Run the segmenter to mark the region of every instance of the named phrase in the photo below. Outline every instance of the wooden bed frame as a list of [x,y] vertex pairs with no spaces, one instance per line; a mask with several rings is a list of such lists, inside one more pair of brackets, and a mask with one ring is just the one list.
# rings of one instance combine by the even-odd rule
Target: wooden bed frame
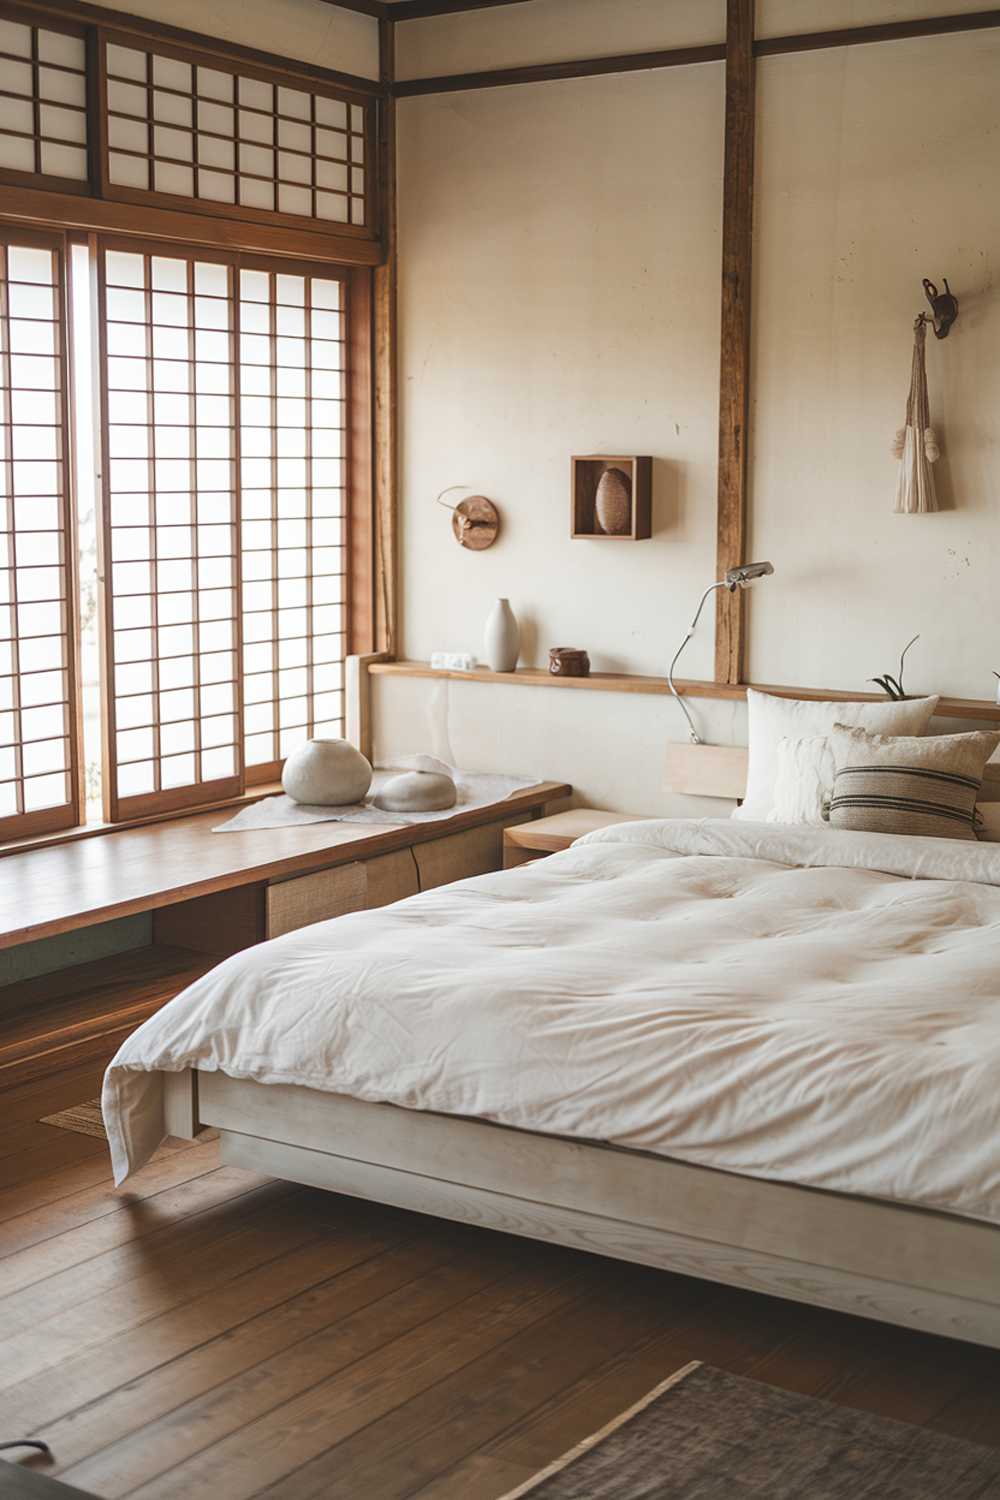
[[486,1122],[368,1103],[297,1086],[264,1085],[212,1072],[162,1073],[166,1130],[189,1139],[210,1126],[220,1132],[223,1162],[288,1180],[495,1230],[520,1235],[981,1344],[1000,1347],[1000,1228],[950,1215],[731,1174],[637,1151],[511,1129]]
[[[1000,1348],[1000,1228],[949,1214],[732,1174],[638,1151],[508,1128],[478,1120],[374,1104],[296,1086],[278,1086],[192,1071],[162,1074],[166,1130],[190,1139],[205,1127],[219,1130],[224,1162],[307,1185],[711,1280],[770,1295]],[[667,773],[675,791],[739,799],[746,783],[747,750],[742,747],[670,746]],[[993,780],[985,795],[1000,797],[1000,781]]]

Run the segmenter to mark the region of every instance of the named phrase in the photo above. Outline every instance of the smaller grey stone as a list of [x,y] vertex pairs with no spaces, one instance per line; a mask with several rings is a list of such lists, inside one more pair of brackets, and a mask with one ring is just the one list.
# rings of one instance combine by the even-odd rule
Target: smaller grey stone
[[455,783],[445,774],[418,771],[402,773],[389,779],[374,798],[374,805],[383,810],[402,812],[420,812],[444,810],[454,806],[457,799]]

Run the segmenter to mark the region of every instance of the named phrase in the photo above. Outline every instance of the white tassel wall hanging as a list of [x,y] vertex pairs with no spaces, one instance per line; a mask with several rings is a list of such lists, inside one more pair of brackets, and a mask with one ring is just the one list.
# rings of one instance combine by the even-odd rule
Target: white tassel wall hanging
[[939,294],[936,286],[925,278],[923,285],[932,309],[932,316],[922,312],[915,320],[911,380],[906,409],[905,425],[897,431],[891,450],[900,463],[895,505],[897,514],[935,513],[939,509],[932,466],[940,456],[938,441],[930,422],[925,353],[927,323],[932,322],[937,339],[945,339],[958,313],[958,305],[945,278],[944,293]]
[[911,381],[906,410],[906,425],[897,431],[892,450],[900,462],[895,507],[896,514],[911,514],[935,512],[938,508],[932,465],[939,456],[939,449],[934,431],[930,424],[925,357],[926,325],[924,315],[920,315],[915,322]]

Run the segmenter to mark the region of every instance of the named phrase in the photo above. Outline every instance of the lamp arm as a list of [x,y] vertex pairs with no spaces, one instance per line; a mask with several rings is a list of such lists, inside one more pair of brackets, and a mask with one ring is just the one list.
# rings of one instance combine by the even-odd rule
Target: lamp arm
[[693,719],[674,682],[674,672],[681,655],[694,634],[704,606],[710,595],[718,589],[729,587],[725,580],[720,580],[709,586],[702,596],[689,629],[677,650],[670,665],[667,676],[669,689],[681,709],[688,725],[691,742],[695,744],[703,743],[695,727]]

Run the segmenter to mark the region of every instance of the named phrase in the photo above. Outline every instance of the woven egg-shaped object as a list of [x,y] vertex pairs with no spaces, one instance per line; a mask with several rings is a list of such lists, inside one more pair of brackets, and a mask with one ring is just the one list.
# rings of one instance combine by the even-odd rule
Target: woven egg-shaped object
[[630,477],[621,469],[612,465],[601,474],[595,497],[595,527],[598,532],[609,535],[628,535],[631,530],[631,508],[632,490]]

